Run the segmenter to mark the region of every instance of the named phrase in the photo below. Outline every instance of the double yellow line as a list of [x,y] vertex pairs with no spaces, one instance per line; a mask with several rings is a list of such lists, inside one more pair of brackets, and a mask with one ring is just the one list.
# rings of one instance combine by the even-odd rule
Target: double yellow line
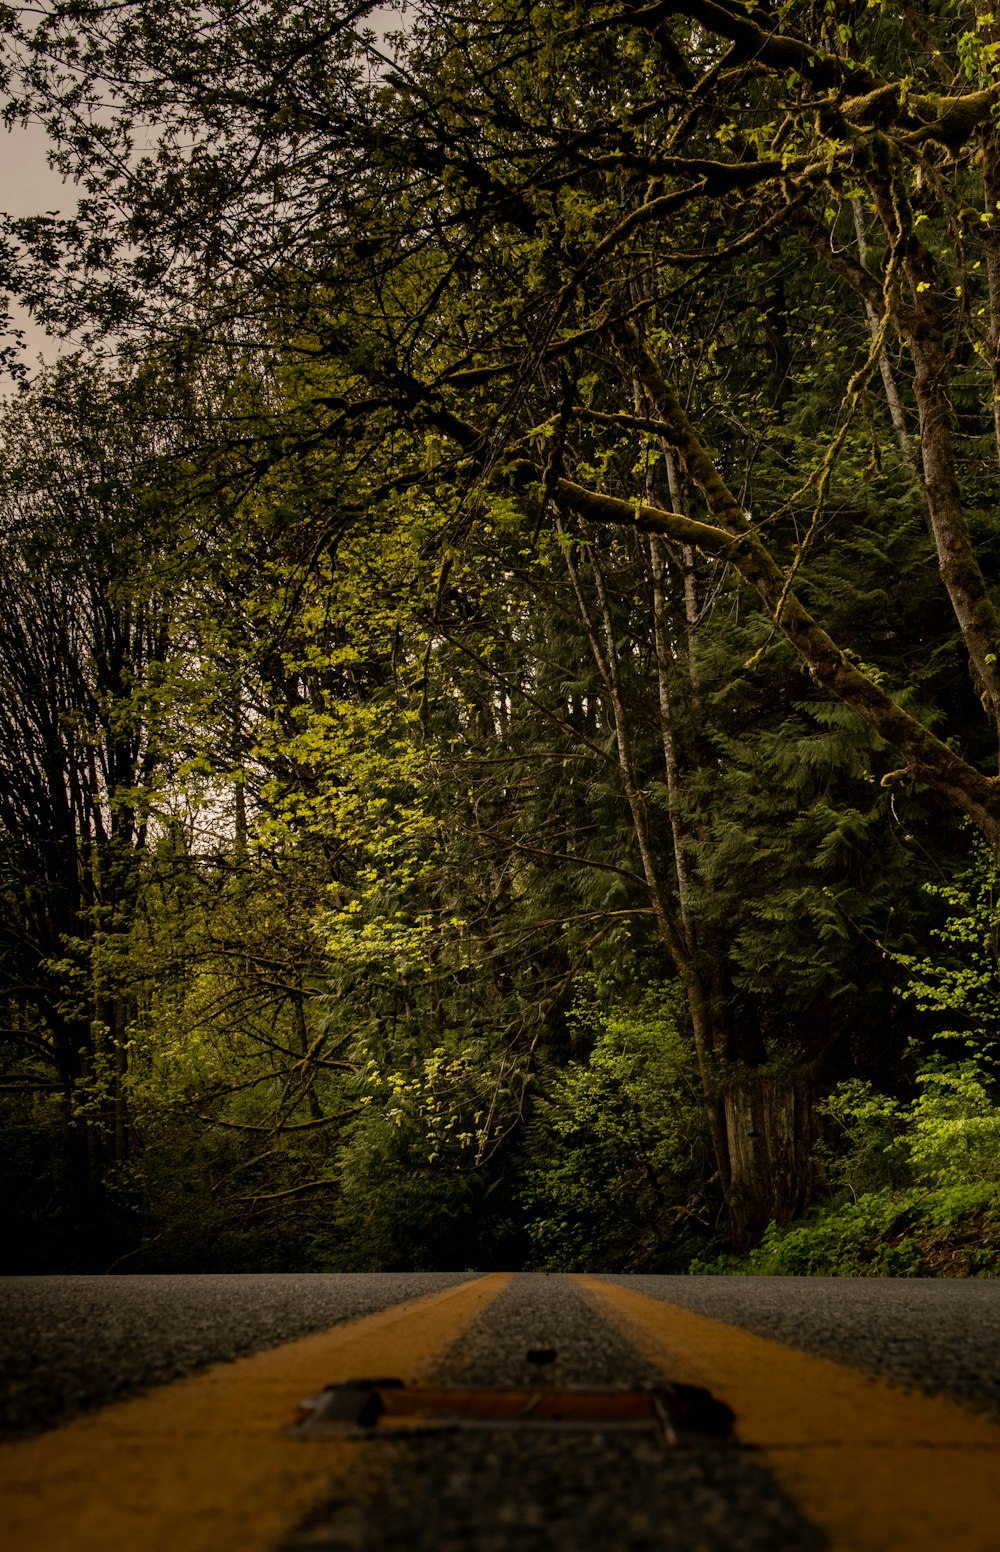
[[[173,1383],[76,1420],[44,1436],[0,1447],[0,1547],[6,1552],[270,1552],[336,1480],[343,1484],[361,1469],[370,1488],[375,1462],[362,1445],[324,1439],[290,1440],[285,1432],[302,1398],[326,1383],[363,1376],[426,1380],[460,1334],[511,1280],[494,1274]],[[578,1278],[597,1315],[608,1320],[669,1379],[704,1384],[736,1410],[739,1442],[751,1448],[814,1524],[826,1531],[834,1552],[1000,1552],[1000,1424],[944,1400],[912,1394],[850,1369],[595,1278]]]

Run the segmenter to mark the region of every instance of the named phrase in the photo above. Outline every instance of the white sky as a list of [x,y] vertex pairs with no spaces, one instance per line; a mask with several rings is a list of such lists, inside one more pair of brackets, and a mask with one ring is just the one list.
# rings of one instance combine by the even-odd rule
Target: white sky
[[[55,210],[70,210],[74,203],[73,190],[47,164],[47,137],[40,127],[23,128],[19,126],[4,134],[0,164],[0,208],[12,216],[28,216]],[[33,366],[39,355],[49,359],[67,346],[50,337],[19,308],[15,310],[15,322],[26,330],[26,360]]]
[[[0,131],[0,209],[15,217],[29,216],[49,212],[70,213],[75,205],[74,187],[52,170],[47,161],[48,138],[41,126],[16,127],[9,131]],[[15,323],[26,331],[25,359],[32,368],[39,358],[51,360],[62,351],[72,347],[72,342],[64,342],[49,335],[21,309],[15,309]],[[365,24],[382,33],[399,28],[402,22],[401,10],[398,6],[380,5],[374,7]]]

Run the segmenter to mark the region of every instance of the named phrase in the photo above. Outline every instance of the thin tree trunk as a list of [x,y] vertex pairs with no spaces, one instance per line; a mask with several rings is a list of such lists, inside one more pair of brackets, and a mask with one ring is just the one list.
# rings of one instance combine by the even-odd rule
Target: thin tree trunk
[[[922,475],[921,461],[915,449],[907,428],[904,410],[887,351],[883,345],[879,355],[879,366],[888,410],[898,446],[904,459],[918,477]],[[852,206],[859,258],[863,267],[868,268],[868,246],[863,214],[859,199],[854,199]],[[870,336],[875,341],[880,331],[881,321],[874,303],[866,296],[862,299]]]
[[114,1103],[114,1157],[116,1166],[123,1164],[128,1158],[130,1144],[127,1077],[128,1059],[128,1002],[120,996],[114,999],[113,1012],[114,1022],[112,1035],[114,1046],[115,1080]]
[[[740,1058],[738,1033],[730,1028],[723,974],[724,955],[699,927],[690,908],[691,892],[679,816],[679,779],[668,673],[670,656],[665,617],[665,573],[661,541],[651,536],[649,548],[653,587],[653,617],[661,728],[675,858],[681,923],[693,963],[705,966],[710,989],[698,978],[713,1057],[710,1074],[712,1099],[719,1110],[717,1126],[724,1139],[726,1205],[733,1245],[740,1252],[756,1242],[770,1221],[787,1222],[801,1212],[811,1198],[814,1175],[815,1110],[808,1075],[801,1071],[779,1075],[759,1072]],[[684,610],[688,662],[693,698],[698,699],[697,600],[694,584],[694,551],[684,546]],[[661,437],[671,505],[675,512],[686,513],[683,488],[672,447]],[[648,505],[655,504],[651,470],[647,469],[645,494]],[[637,415],[644,413],[638,381],[634,384]]]
[[592,555],[591,561],[601,613],[602,632],[597,629],[581,583],[575,561],[567,548],[565,559],[581,618],[611,708],[623,791],[629,808],[646,886],[658,929],[685,988],[711,1140],[724,1192],[728,1192],[730,1175],[723,1109],[718,1091],[714,1038],[709,1001],[681,926],[667,902],[657,868],[651,838],[647,805],[637,781],[627,724],[611,616],[602,571]]
[[237,685],[233,715],[234,752],[239,763],[234,786],[234,860],[238,865],[246,862],[248,854],[248,829],[245,776],[242,768],[243,756],[243,720],[241,687]]
[[303,992],[301,986],[291,999],[296,1031],[303,1060],[303,1077],[304,1091],[311,1119],[317,1120],[322,1119],[324,1114],[316,1093],[314,1073],[308,1071],[309,1047],[308,1027],[305,1012]]
[[[696,705],[699,699],[700,685],[700,673],[697,648],[698,607],[696,567],[696,553],[692,545],[684,544],[680,545],[684,583],[684,609],[691,685]],[[686,499],[674,451],[662,436],[659,441],[665,466],[672,509],[681,514],[687,515]]]
[[[1000,140],[995,123],[991,120],[981,132],[984,211],[986,218],[986,255],[989,303],[987,342],[988,359],[991,371],[992,403],[995,451],[1000,462]],[[995,18],[993,6],[978,0],[976,8],[979,27],[984,44],[995,45],[1000,39],[1000,25]]]
[[665,624],[664,566],[660,540],[652,536],[649,541],[650,564],[653,581],[653,610],[654,648],[656,658],[660,729],[667,789],[669,820],[673,845],[680,922],[689,953],[694,955],[695,941],[690,907],[691,891],[680,813],[680,780],[674,731],[668,670],[669,654]]

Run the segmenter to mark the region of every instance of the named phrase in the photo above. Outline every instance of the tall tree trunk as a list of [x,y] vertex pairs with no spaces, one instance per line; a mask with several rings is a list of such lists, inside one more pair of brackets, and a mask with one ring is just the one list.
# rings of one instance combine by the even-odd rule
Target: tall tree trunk
[[292,995],[291,1003],[296,1032],[302,1059],[302,1071],[304,1091],[311,1119],[318,1120],[323,1118],[324,1113],[318,1099],[315,1084],[315,1070],[312,1066],[308,1027],[305,1010],[305,1000],[304,991],[301,985]]
[[234,786],[234,860],[238,867],[244,865],[248,857],[248,823],[246,797],[246,782],[243,767],[244,751],[242,685],[237,681],[234,697],[233,716],[233,754],[237,764]]
[[691,909],[691,888],[680,813],[681,791],[668,670],[669,654],[665,621],[664,598],[664,565],[660,541],[653,536],[649,542],[650,563],[653,582],[653,608],[654,648],[656,657],[660,731],[663,752],[680,922],[689,951],[694,951],[694,930]]
[[[733,1246],[742,1251],[757,1241],[769,1221],[788,1222],[810,1201],[814,1186],[813,1149],[816,1131],[813,1097],[807,1072],[795,1069],[780,1075],[755,1070],[732,1018],[724,977],[724,953],[711,931],[699,926],[690,907],[691,889],[679,820],[680,781],[668,676],[668,650],[665,616],[665,578],[661,542],[654,537],[649,542],[661,732],[675,857],[680,919],[693,962],[703,968],[699,978],[700,1016],[711,1030],[705,1042],[714,1052],[711,1075],[713,1100],[721,1109],[719,1132],[724,1135],[724,1166],[720,1161]],[[684,596],[683,603],[691,693],[697,705],[700,691],[697,648],[698,608],[694,574],[694,553],[685,545],[683,557]],[[661,438],[672,510],[685,514],[684,494],[673,451]],[[647,479],[646,501],[653,505],[656,498]]]
[[[693,695],[697,705],[700,689],[700,670],[698,658],[697,641],[699,611],[697,592],[696,552],[692,545],[684,544],[679,547],[682,558],[684,585],[684,612],[688,651],[689,671]],[[684,489],[674,452],[665,438],[659,437],[659,444],[664,461],[672,510],[685,516],[688,511]]]

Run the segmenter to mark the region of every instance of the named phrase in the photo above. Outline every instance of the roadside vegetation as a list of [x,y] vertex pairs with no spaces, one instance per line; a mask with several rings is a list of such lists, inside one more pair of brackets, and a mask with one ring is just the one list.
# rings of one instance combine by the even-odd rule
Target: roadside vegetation
[[324,0],[73,5],[4,15],[0,75],[8,122],[44,123],[77,210],[5,219],[0,274],[11,298],[75,346],[30,375],[8,338],[12,386],[0,416],[0,1251],[6,1271],[498,1268],[991,1276],[1000,1240],[1000,896],[1000,22],[931,0],[900,7],[684,0],[672,6],[419,2],[387,36],[382,9]]

